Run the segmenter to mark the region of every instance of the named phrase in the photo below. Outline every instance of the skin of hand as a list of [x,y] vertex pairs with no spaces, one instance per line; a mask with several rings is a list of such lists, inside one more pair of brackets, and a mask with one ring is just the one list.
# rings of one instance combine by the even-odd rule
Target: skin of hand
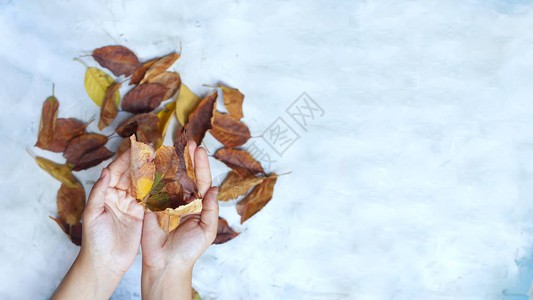
[[131,187],[130,166],[130,152],[129,149],[102,171],[100,178],[95,184],[89,196],[83,216],[82,244],[80,252],[71,268],[53,295],[51,299],[109,299],[123,275],[130,267],[138,253],[141,237],[144,213],[143,207],[137,201],[128,191]]
[[218,188],[211,187],[211,177],[206,149],[199,147],[197,148],[195,142],[189,141],[189,148],[196,175],[197,184],[199,191],[204,197],[202,201],[202,211],[199,213],[186,215],[181,219],[178,227],[167,235],[160,227],[156,214],[149,211],[145,213],[142,238],[141,242],[143,259],[141,287],[143,299],[191,299],[191,286],[193,264],[212,243],[216,236],[218,224],[218,204],[217,200]]

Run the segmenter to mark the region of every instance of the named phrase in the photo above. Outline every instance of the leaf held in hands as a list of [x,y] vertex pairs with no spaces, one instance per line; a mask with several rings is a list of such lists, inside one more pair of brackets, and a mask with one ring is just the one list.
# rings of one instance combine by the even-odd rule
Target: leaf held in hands
[[214,157],[224,163],[242,177],[246,177],[250,174],[265,173],[265,172],[260,163],[255,160],[246,150],[233,149],[229,148],[220,148],[214,155]]
[[189,122],[185,126],[188,138],[194,140],[199,146],[204,137],[206,132],[211,128],[213,113],[215,109],[216,105],[217,93],[213,93],[202,100],[195,110],[189,115]]
[[196,175],[194,169],[192,159],[189,150],[189,144],[188,142],[185,128],[181,127],[178,134],[174,147],[179,161],[179,167],[178,171],[175,176],[175,177],[180,183],[185,191],[191,194],[196,198],[200,198],[202,197],[199,193],[198,188],[196,184]]
[[162,73],[168,69],[180,56],[181,55],[176,53],[172,53],[168,55],[159,59],[153,64],[150,66],[144,75],[143,79],[140,82],[140,84],[147,82],[154,77]]
[[162,144],[162,140],[164,139],[170,120],[174,113],[176,105],[175,101],[168,103],[157,115],[159,119],[158,126],[158,130],[161,134],[160,144],[159,142],[155,147],[157,150]]
[[251,137],[250,132],[247,126],[243,123],[232,117],[228,114],[222,113],[215,111],[213,117],[212,129],[210,131],[211,134],[226,147],[231,148],[237,147],[242,145],[248,141]]
[[53,177],[69,187],[75,188],[78,182],[71,173],[71,169],[65,164],[59,164],[52,161],[48,159],[41,157],[35,157],[35,160],[40,167],[49,174]]
[[134,191],[134,195],[137,199],[142,201],[149,192],[155,179],[155,167],[153,162],[154,156],[154,150],[149,145],[136,141],[135,136],[130,136],[131,144],[131,174]]
[[277,180],[277,174],[271,174],[265,178],[263,182],[258,185],[241,201],[237,205],[237,211],[240,216],[241,214],[241,224],[262,209],[272,198],[275,184]]
[[50,219],[54,220],[68,237],[75,245],[80,246],[82,241],[82,224],[78,223],[74,225],[70,225],[68,224],[64,221],[60,219],[56,218],[50,216]]
[[110,158],[115,154],[109,150],[105,147],[100,147],[85,153],[77,162],[73,167],[72,171],[78,171],[87,169],[93,167]]
[[93,134],[85,134],[72,139],[69,143],[62,156],[67,159],[67,163],[76,165],[85,153],[100,147],[104,146],[108,140],[107,136],[91,133]]
[[240,196],[245,195],[250,189],[263,181],[265,177],[256,177],[255,175],[248,173],[244,177],[239,175],[234,171],[229,172],[219,188],[219,192],[216,200],[222,201],[226,201],[236,199]]
[[156,150],[154,162],[156,172],[160,174],[163,180],[172,180],[178,171],[179,167],[179,159],[177,155],[174,147],[170,146],[164,146]]
[[152,111],[160,105],[164,98],[169,88],[156,83],[146,83],[137,86],[129,91],[124,97],[121,106],[123,110],[136,114],[141,113],[146,113]]
[[166,94],[163,98],[165,100],[169,99],[174,96],[180,87],[181,83],[181,80],[179,74],[175,72],[164,72],[160,74],[155,76],[148,81],[148,83],[156,83],[168,88],[168,90]]
[[196,95],[185,85],[181,84],[178,96],[176,100],[176,115],[181,125],[186,125],[188,121],[189,116],[196,108],[202,99]]
[[240,120],[243,116],[242,104],[244,99],[244,95],[237,89],[233,89],[222,85],[217,85],[222,88],[223,95],[223,99],[224,105],[232,117],[237,118],[235,119]]
[[106,68],[110,70],[115,76],[119,76],[123,75],[128,76],[135,72],[135,71],[139,66],[140,64],[136,55],[132,51],[125,47],[121,46],[106,46],[94,50],[92,56],[101,66]]
[[160,227],[166,232],[168,233],[172,231],[177,228],[180,222],[181,217],[186,214],[200,212],[202,209],[202,199],[197,199],[192,202],[186,205],[180,206],[174,209],[168,208],[165,210],[160,212],[156,212],[159,222]]
[[46,150],[53,139],[53,135],[55,130],[59,103],[56,97],[50,95],[43,104],[41,117],[38,136],[38,140],[35,146]]
[[[84,83],[86,91],[89,96],[96,105],[100,107],[104,99],[106,92],[111,84],[114,83],[113,78],[100,69],[93,67],[89,67],[91,68],[87,68],[85,76],[85,83]],[[117,92],[115,95],[115,102],[118,106],[120,100],[120,96]]]
[[103,130],[103,129],[111,124],[117,115],[118,111],[118,107],[115,101],[117,93],[120,98],[119,90],[117,90],[121,87],[121,83],[113,82],[107,90],[101,107],[100,118],[98,125],[99,130]]
[[218,221],[217,234],[213,244],[222,244],[234,238],[239,235],[239,233],[234,231],[228,224],[226,220],[220,217],[219,217]]
[[58,214],[61,220],[70,225],[75,225],[81,221],[83,211],[85,207],[85,192],[83,186],[78,182],[75,187],[70,187],[64,184],[62,184],[58,192],[57,197],[57,206]]

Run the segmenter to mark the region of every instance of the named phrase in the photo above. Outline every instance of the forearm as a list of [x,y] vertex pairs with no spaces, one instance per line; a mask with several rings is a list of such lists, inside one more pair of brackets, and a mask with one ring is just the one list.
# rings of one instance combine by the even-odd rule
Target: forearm
[[192,280],[192,267],[183,267],[167,268],[163,270],[156,270],[143,266],[141,283],[142,293],[142,298],[150,300],[153,299],[184,299],[191,300]]
[[103,266],[98,266],[91,262],[88,257],[84,256],[81,251],[63,280],[56,290],[51,299],[55,300],[62,299],[109,299],[119,282],[122,276],[111,272]]

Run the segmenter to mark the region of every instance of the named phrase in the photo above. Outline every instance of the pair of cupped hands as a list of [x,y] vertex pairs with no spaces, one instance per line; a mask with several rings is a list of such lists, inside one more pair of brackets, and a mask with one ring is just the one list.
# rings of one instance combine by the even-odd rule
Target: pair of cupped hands
[[206,149],[196,146],[195,142],[189,142],[189,148],[196,175],[197,186],[203,198],[203,207],[200,213],[186,215],[181,219],[179,227],[168,234],[160,228],[156,214],[145,210],[129,192],[131,187],[130,162],[130,150],[124,153],[103,170],[99,179],[91,190],[83,216],[83,230],[81,250],[72,266],[51,299],[109,299],[124,274],[134,262],[140,245],[142,249],[142,269],[141,286],[143,299],[191,299],[192,266],[203,252],[209,247],[216,237],[218,221],[217,187],[211,187],[211,177]]

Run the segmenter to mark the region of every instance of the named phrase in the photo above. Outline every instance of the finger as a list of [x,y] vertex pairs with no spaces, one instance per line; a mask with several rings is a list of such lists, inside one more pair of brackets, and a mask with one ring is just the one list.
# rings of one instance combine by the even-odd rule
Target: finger
[[146,211],[144,216],[141,241],[141,245],[144,252],[148,253],[156,251],[162,247],[167,239],[167,233],[160,228],[158,218],[156,213],[150,211]]
[[218,187],[211,187],[207,192],[202,202],[201,221],[202,226],[203,225],[205,230],[209,233],[213,240],[216,236],[218,224],[218,215],[219,209],[217,199],[218,191]]
[[103,209],[105,200],[105,193],[109,186],[111,175],[110,177],[110,172],[107,168],[103,168],[100,177],[93,187],[88,198],[87,205],[87,211],[97,211]]
[[117,158],[111,163],[109,164],[108,168],[111,174],[110,187],[115,188],[115,187],[121,189],[126,190],[128,186],[124,187],[124,183],[122,179],[124,174],[129,176],[129,172],[128,172],[130,165],[131,158],[130,149],[127,149],[122,155]]
[[196,149],[194,156],[196,180],[197,182],[198,189],[201,195],[205,195],[210,186],[212,182],[211,178],[211,174],[209,166],[209,162],[207,153],[205,149],[201,147]]

